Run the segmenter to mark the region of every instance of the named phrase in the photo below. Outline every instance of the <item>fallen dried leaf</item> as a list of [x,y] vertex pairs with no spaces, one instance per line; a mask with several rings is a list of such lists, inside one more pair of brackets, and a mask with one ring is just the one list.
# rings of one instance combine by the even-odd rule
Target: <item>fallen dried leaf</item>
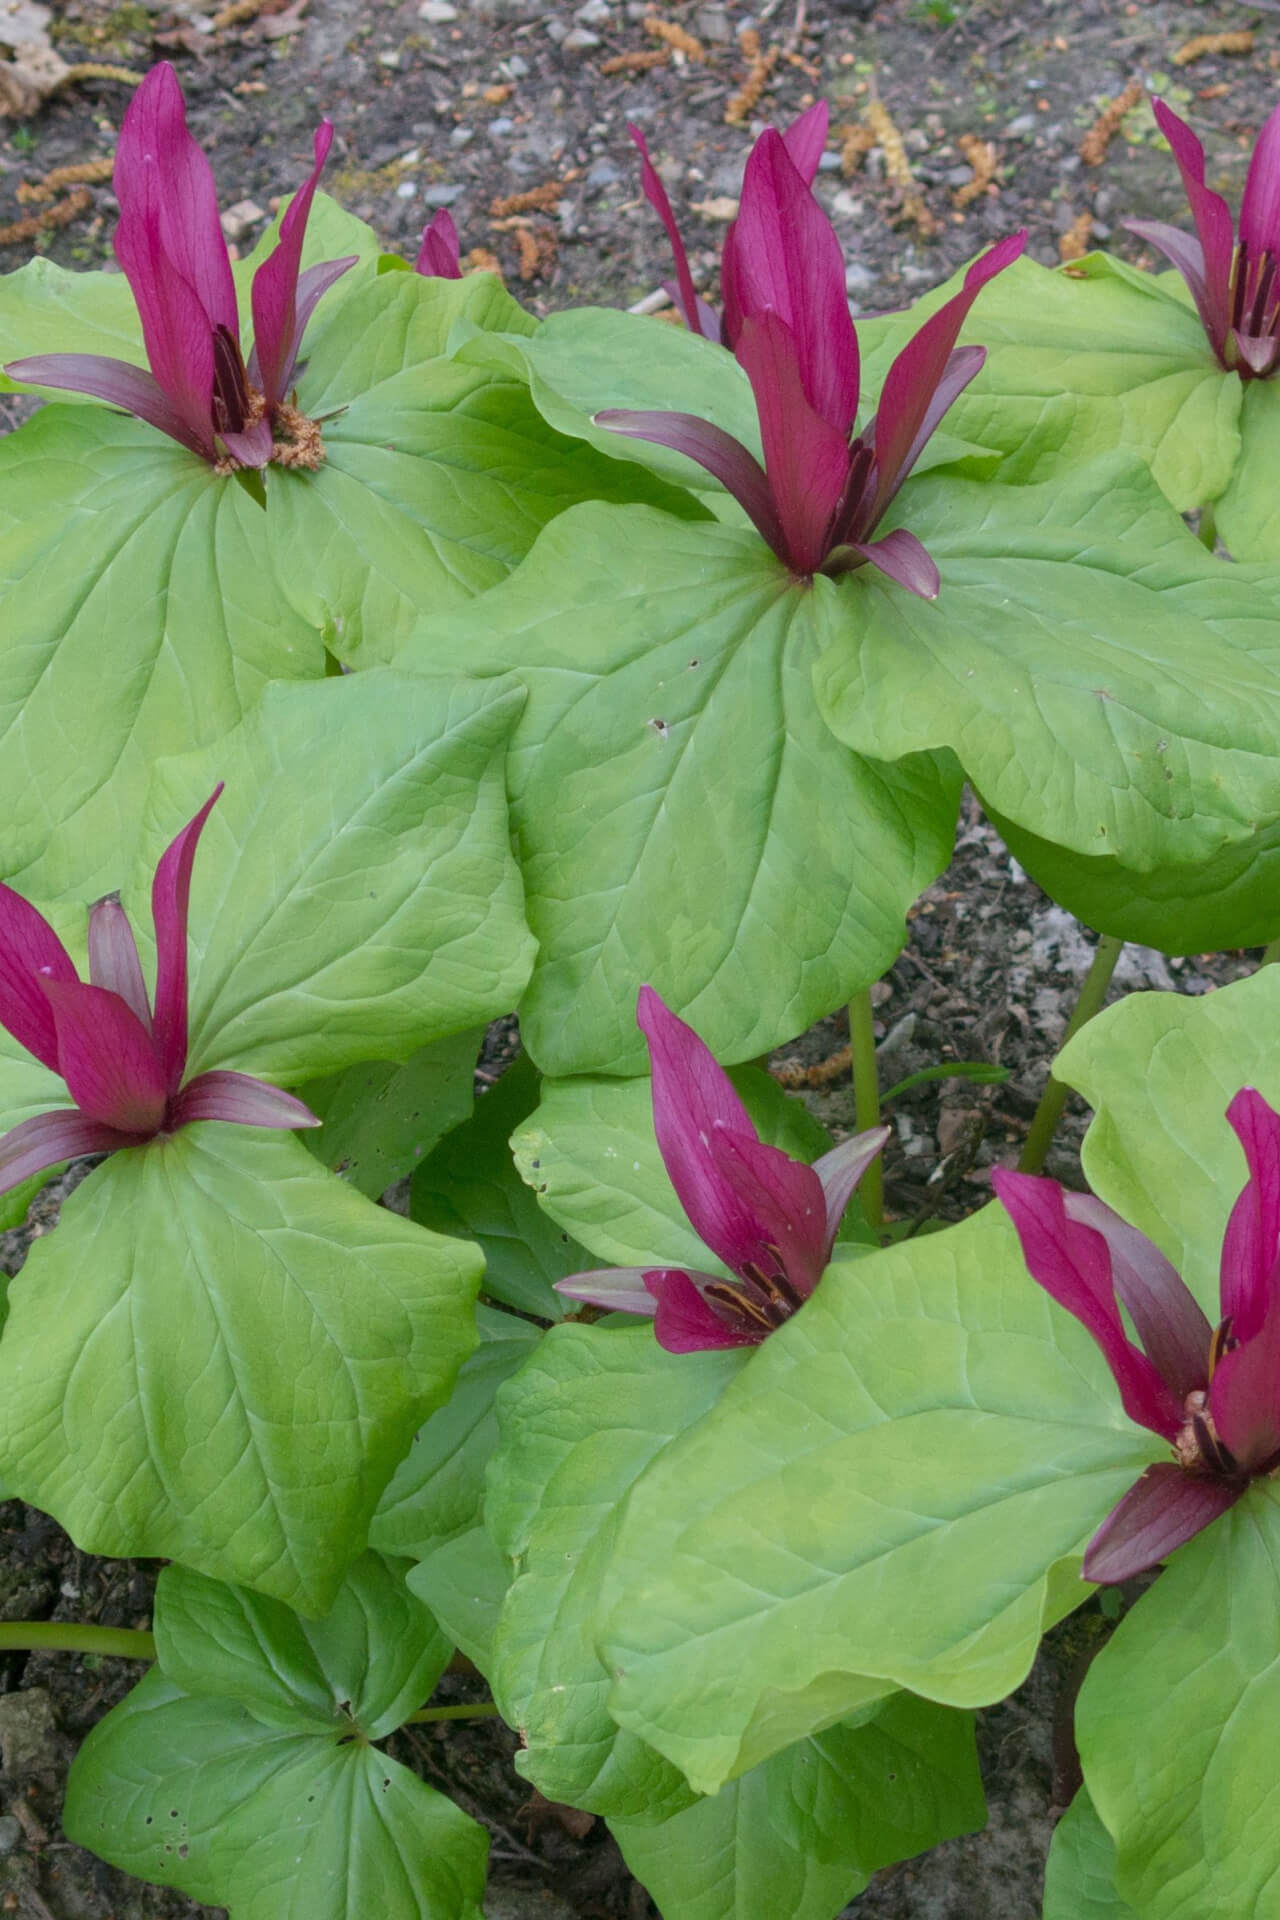
[[704,201],[691,203],[691,211],[708,219],[724,222],[729,222],[736,218],[739,210],[739,200],[734,197],[721,195]]
[[501,104],[509,100],[515,90],[514,85],[510,83],[503,83],[490,86],[482,90],[481,99],[488,104]]
[[501,219],[534,211],[552,211],[563,196],[563,182],[551,181],[532,189],[504,197],[496,197],[490,204],[489,212],[492,218]]
[[1245,56],[1254,51],[1255,37],[1250,29],[1195,35],[1171,55],[1174,66],[1183,67],[1209,54]]

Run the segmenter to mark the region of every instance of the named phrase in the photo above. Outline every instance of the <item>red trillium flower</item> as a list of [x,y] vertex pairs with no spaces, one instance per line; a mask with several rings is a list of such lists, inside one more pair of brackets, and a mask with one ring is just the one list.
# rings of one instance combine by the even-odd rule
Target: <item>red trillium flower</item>
[[[800,578],[849,570],[869,561],[908,590],[930,599],[939,591],[938,571],[918,539],[903,528],[870,538],[941,418],[984,363],[984,348],[954,348],[957,335],[982,286],[1023,252],[1023,232],[998,244],[969,268],[962,290],[932,316],[897,357],[888,374],[876,416],[852,439],[859,398],[859,351],[847,299],[843,256],[837,237],[788,145],[788,138],[808,161],[815,124],[808,115],[786,138],[771,128],[759,138],[748,159],[738,217],[729,233],[722,262],[723,336],[747,374],[755,397],[765,455],[764,468],[738,440],[709,422],[684,413],[607,410],[595,416],[598,425],[670,447],[699,462],[738,500],[773,551]],[[691,281],[681,297],[682,311],[693,297]]]
[[810,1166],[761,1141],[729,1079],[697,1034],[670,1011],[650,986],[640,991],[637,1018],[650,1047],[655,1134],[669,1177],[690,1222],[707,1247],[737,1277],[732,1282],[708,1273],[666,1268],[605,1270],[581,1273],[556,1283],[557,1290],[571,1297],[625,1312],[653,1315],[658,1343],[671,1352],[756,1345],[800,1308],[817,1285],[827,1265],[839,1225],[855,1187],[890,1135],[887,1127],[871,1129],[848,1140]]
[[[1171,1443],[1175,1459],[1149,1466],[1093,1536],[1083,1560],[1084,1577],[1102,1584],[1118,1584],[1153,1566],[1224,1513],[1243,1495],[1252,1479],[1280,1468],[1280,1117],[1253,1088],[1236,1094],[1226,1114],[1244,1149],[1250,1176],[1229,1218],[1221,1255],[1221,1321],[1213,1329],[1182,1279],[1154,1246],[1095,1197],[1066,1192],[1052,1180],[999,1170],[992,1176],[998,1197],[1013,1219],[1033,1277],[1092,1334],[1112,1370],[1128,1416]],[[1142,1346],[1132,1343],[1120,1314],[1123,1304]]]
[[57,934],[38,911],[13,890],[0,884],[0,1026],[65,1082],[73,1105],[33,1116],[0,1138],[0,1193],[66,1159],[136,1146],[196,1121],[213,1120],[283,1129],[321,1125],[300,1100],[258,1079],[236,1071],[210,1070],[184,1084],[188,1045],[187,920],[191,871],[200,834],[222,785],[170,845],[158,864],[151,894],[158,964],[153,1006],[148,997],[134,936],[123,908],[108,899],[91,910],[88,929],[89,983],[83,983]]
[[459,280],[462,276],[459,240],[455,224],[449,212],[443,208],[438,211],[425,229],[415,267],[417,273],[426,277],[441,277]]
[[1227,202],[1205,185],[1205,153],[1193,131],[1158,98],[1153,104],[1156,120],[1174,152],[1196,229],[1195,237],[1163,222],[1127,221],[1125,226],[1157,247],[1181,274],[1194,298],[1211,348],[1225,370],[1237,372],[1243,380],[1272,377],[1280,366],[1280,109],[1273,109],[1256,142],[1248,170],[1237,234]]
[[113,183],[121,209],[113,246],[137,303],[150,370],[97,354],[52,354],[18,360],[5,368],[14,379],[95,395],[156,427],[221,470],[262,467],[274,459],[285,465],[317,466],[323,458],[318,425],[297,412],[290,398],[303,332],[321,296],[355,261],[355,255],[300,271],[301,250],[312,200],[333,136],[328,120],[314,134],[314,169],[284,215],[277,245],[253,277],[252,302],[255,343],[247,367],[241,353],[237,298],[210,165],[187,129],[183,97],[172,67],[163,62],[149,71],[126,112],[118,142]]

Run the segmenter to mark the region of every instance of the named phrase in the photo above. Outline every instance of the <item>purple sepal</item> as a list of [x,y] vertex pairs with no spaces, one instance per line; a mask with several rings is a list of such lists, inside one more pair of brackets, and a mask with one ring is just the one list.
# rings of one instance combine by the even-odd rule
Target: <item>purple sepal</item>
[[766,1330],[755,1333],[721,1318],[699,1290],[690,1274],[684,1270],[659,1269],[646,1272],[645,1282],[655,1302],[655,1336],[659,1345],[669,1352],[678,1353],[758,1345]]
[[1197,1474],[1171,1462],[1152,1464],[1120,1500],[1091,1540],[1083,1558],[1082,1577],[1098,1584],[1120,1584],[1153,1567],[1231,1508],[1245,1490],[1246,1480]]
[[812,1170],[816,1174],[823,1189],[826,1209],[826,1230],[828,1251],[833,1244],[853,1193],[863,1176],[889,1140],[892,1130],[882,1125],[864,1131],[849,1138],[814,1162]]
[[1256,140],[1249,165],[1239,218],[1239,239],[1252,255],[1280,252],[1280,105],[1270,113]]
[[878,540],[853,543],[853,551],[896,583],[925,600],[937,599],[941,583],[937,567],[919,539],[907,529],[895,529]]
[[5,364],[5,373],[12,379],[36,385],[89,394],[146,422],[207,460],[211,455],[211,434],[207,424],[200,430],[193,429],[178,411],[150,372],[112,357],[90,354],[61,353],[44,356],[33,356]]
[[277,246],[254,275],[251,297],[254,329],[254,348],[263,392],[269,413],[286,398],[292,382],[295,341],[300,339],[296,308],[302,246],[313,197],[333,139],[333,124],[325,119],[313,136],[313,169],[301,188],[295,193],[281,222]]
[[10,1191],[35,1175],[61,1163],[91,1154],[108,1153],[138,1143],[137,1138],[123,1134],[72,1109],[59,1109],[33,1116],[0,1137],[0,1193]]
[[149,1037],[152,1031],[152,1017],[139,955],[128,917],[118,902],[108,898],[98,902],[91,910],[88,929],[88,953],[90,980],[93,985],[118,995],[133,1012]]
[[300,1099],[258,1078],[231,1070],[211,1070],[195,1077],[171,1100],[167,1123],[171,1131],[197,1121],[210,1120],[284,1130],[319,1127],[323,1124]]
[[1064,1203],[1067,1219],[1080,1222],[1101,1235],[1109,1248],[1112,1279],[1118,1296],[1131,1317],[1143,1349],[1179,1401],[1205,1385],[1212,1328],[1200,1306],[1176,1270],[1153,1243],[1092,1194],[1066,1193]]
[[0,883],[0,1023],[18,1043],[52,1071],[58,1072],[56,1023],[46,994],[42,991],[41,980],[76,982],[77,972],[59,937],[37,909],[9,887]]
[[[643,193],[660,218],[671,246],[677,281],[676,304],[687,329],[695,333],[705,332],[702,322],[703,304],[696,293],[686,251],[665,187],[652,162],[643,133],[633,123],[627,122],[627,131],[641,158],[641,180]],[[715,334],[707,337],[717,338],[720,330],[717,323]]]
[[643,1282],[646,1269],[638,1268],[583,1270],[554,1283],[554,1290],[568,1297],[611,1310],[652,1317],[655,1310],[655,1301]]
[[1180,173],[1200,243],[1200,275],[1193,279],[1177,259],[1173,263],[1183,272],[1213,349],[1222,359],[1230,320],[1230,285],[1234,244],[1234,227],[1226,200],[1205,186],[1205,157],[1202,145],[1191,129],[1160,99],[1153,100],[1153,113],[1171,147]]
[[224,789],[220,781],[209,799],[171,843],[158,864],[152,887],[152,909],[157,951],[157,969],[153,1024],[156,1048],[172,1093],[179,1087],[186,1062],[188,1030],[187,987],[187,922],[191,873],[197,845],[209,813]]
[[736,439],[718,426],[687,413],[608,409],[594,415],[593,423],[607,430],[654,442],[693,459],[725,487],[745,510],[768,545],[781,556],[786,546],[765,472],[753,455]]

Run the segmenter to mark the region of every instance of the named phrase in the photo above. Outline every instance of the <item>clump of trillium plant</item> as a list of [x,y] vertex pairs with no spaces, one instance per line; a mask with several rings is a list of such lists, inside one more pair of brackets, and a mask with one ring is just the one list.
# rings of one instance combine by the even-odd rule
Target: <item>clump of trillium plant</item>
[[353,255],[299,270],[308,214],[334,133],[325,120],[314,136],[314,167],[283,218],[277,245],[254,275],[251,298],[255,340],[246,364],[241,348],[237,297],[211,167],[186,126],[184,98],[171,65],[163,62],[149,71],[125,113],[117,148],[113,184],[121,208],[113,245],[138,306],[150,371],[97,353],[38,355],[7,364],[5,371],[16,380],[94,395],[145,420],[221,471],[278,465],[314,468],[324,459],[319,424],[299,413],[291,395],[303,334],[321,296],[356,262]]
[[810,190],[826,137],[827,107],[821,102],[784,134],[769,128],[757,141],[747,162],[738,217],[728,231],[721,259],[722,318],[698,298],[668,200],[640,138],[646,192],[663,219],[674,246],[678,281],[673,291],[686,326],[731,348],[750,381],[760,422],[765,465],[723,428],[686,413],[607,409],[595,415],[598,425],[672,448],[699,463],[737,499],[769,546],[797,577],[846,572],[870,562],[903,587],[927,599],[939,593],[938,570],[917,537],[903,527],[872,537],[943,415],[984,364],[985,349],[954,343],[982,286],[1023,253],[1025,231],[998,243],[969,268],[962,290],[924,324],[891,365],[874,418],[854,435],[860,392],[859,348],[847,298],[843,252],[833,227]]
[[839,1227],[857,1184],[890,1137],[884,1125],[856,1134],[809,1166],[761,1140],[729,1078],[694,1030],[674,1015],[651,986],[640,992],[637,1016],[651,1055],[654,1130],[669,1178],[687,1218],[707,1247],[735,1275],[732,1281],[709,1273],[667,1268],[637,1268],[580,1272],[556,1284],[562,1294],[611,1309],[653,1316],[658,1344],[672,1352],[757,1345],[793,1315],[813,1292],[829,1262]]
[[212,1120],[288,1130],[321,1124],[299,1099],[253,1076],[230,1070],[210,1070],[184,1083],[188,1046],[187,920],[191,873],[201,831],[220,793],[221,785],[170,845],[157,866],[151,893],[157,962],[154,1002],[149,998],[133,932],[120,903],[108,898],[94,905],[88,923],[89,981],[82,981],[59,936],[36,908],[8,886],[0,885],[0,1025],[29,1052],[64,1080],[73,1105],[32,1116],[0,1138],[0,1193],[67,1159],[132,1147],[199,1121]]
[[[1037,1281],[1093,1335],[1113,1372],[1129,1417],[1172,1443],[1175,1460],[1150,1465],[1093,1536],[1083,1559],[1084,1577],[1103,1584],[1120,1583],[1155,1565],[1231,1508],[1254,1479],[1280,1468],[1280,1117],[1254,1089],[1244,1088],[1233,1099],[1226,1114],[1244,1149],[1250,1176],[1230,1215],[1220,1259],[1221,1319],[1213,1328],[1183,1280],[1154,1245],[1093,1195],[1066,1192],[1053,1180],[996,1169],[992,1184],[1017,1228],[1029,1270]],[[1121,1318],[1122,1305],[1137,1331],[1142,1347],[1131,1342]]]

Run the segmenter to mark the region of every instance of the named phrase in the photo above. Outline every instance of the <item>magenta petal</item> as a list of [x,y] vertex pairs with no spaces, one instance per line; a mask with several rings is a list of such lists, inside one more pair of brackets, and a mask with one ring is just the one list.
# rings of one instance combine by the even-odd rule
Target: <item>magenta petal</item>
[[313,198],[333,137],[333,123],[323,120],[313,139],[314,167],[301,188],[295,193],[281,223],[277,245],[253,277],[252,294],[254,349],[261,385],[269,413],[287,397],[292,381],[297,331],[296,307],[302,246]]
[[212,1120],[284,1130],[317,1127],[323,1124],[300,1099],[270,1084],[249,1075],[229,1070],[212,1070],[194,1078],[170,1103],[167,1125],[173,1130],[197,1121]]
[[127,915],[116,900],[106,899],[95,904],[90,914],[88,932],[89,975],[92,984],[116,994],[125,1001],[149,1035],[152,1028],[151,1012],[137,947]]
[[[950,364],[958,333],[983,287],[1022,254],[1027,236],[1023,230],[992,247],[968,268],[962,289],[929,318],[893,361],[882,390],[875,420],[875,449],[877,469],[876,503],[867,531],[878,521],[942,413],[979,367],[969,360],[953,371]],[[940,408],[934,404],[940,387],[948,395]]]
[[1227,1108],[1227,1119],[1239,1138],[1248,1168],[1248,1180],[1233,1207],[1224,1236],[1221,1260],[1221,1301],[1223,1317],[1232,1319],[1231,1333],[1237,1341],[1249,1341],[1260,1329],[1275,1290],[1280,1242],[1280,1117],[1254,1088],[1241,1089]]
[[1144,1351],[1179,1400],[1206,1386],[1212,1327],[1188,1287],[1164,1255],[1143,1235],[1092,1194],[1067,1193],[1064,1201],[1068,1220],[1080,1222],[1102,1235],[1110,1250],[1112,1279],[1118,1296],[1131,1317]]
[[82,1115],[126,1134],[146,1136],[158,1130],[165,1116],[167,1085],[149,1033],[129,1006],[115,993],[79,982],[52,981],[42,978],[42,986],[51,1007],[57,1031],[58,1069]]
[[722,1319],[700,1292],[691,1275],[686,1271],[665,1269],[646,1272],[645,1283],[656,1302],[655,1335],[660,1346],[675,1353],[758,1345],[765,1336],[765,1330],[751,1331]]
[[274,448],[274,443],[270,420],[264,413],[240,432],[220,431],[218,438],[227,453],[243,467],[258,469],[265,467],[270,461]]
[[748,314],[737,341],[736,354],[750,380],[759,415],[769,490],[785,541],[784,558],[798,575],[809,576],[820,568],[832,546],[831,529],[849,477],[850,459],[847,435],[822,416],[807,400],[798,344],[790,327],[774,312]]
[[0,1138],[0,1193],[10,1191],[31,1177],[65,1161],[137,1144],[137,1139],[84,1116],[71,1107],[39,1114],[23,1121]]
[[676,303],[686,328],[693,333],[703,333],[701,304],[695,289],[685,247],[676,222],[664,184],[652,163],[644,136],[638,127],[628,121],[627,130],[641,157],[641,181],[643,194],[658,215],[666,231],[672,251],[676,274],[678,291]]
[[784,538],[774,507],[766,474],[754,456],[728,432],[689,413],[608,409],[593,416],[593,423],[605,429],[661,444],[692,459],[717,479],[738,501],[772,550],[785,559]]
[[1083,1578],[1099,1584],[1120,1584],[1153,1567],[1231,1508],[1245,1489],[1246,1481],[1198,1474],[1171,1463],[1157,1463],[1148,1467],[1095,1533],[1083,1557]]
[[827,1262],[827,1210],[823,1186],[813,1167],[795,1160],[780,1149],[741,1132],[718,1129],[712,1134],[711,1151],[719,1172],[755,1216],[760,1250],[775,1248],[787,1277],[801,1298],[808,1298],[821,1277]]
[[1252,254],[1280,252],[1280,105],[1273,109],[1258,136],[1250,162],[1239,218],[1239,238]]
[[[925,445],[954,401],[981,369],[986,360],[986,349],[980,346],[966,346],[952,351],[918,425],[915,437],[894,474],[884,475],[877,470],[874,497],[855,523],[862,522],[861,531],[870,532],[883,516],[902,483],[909,475]],[[875,440],[876,423],[873,419],[859,437],[863,440]]]
[[1199,286],[1184,273],[1211,343],[1221,358],[1230,319],[1230,282],[1234,250],[1234,226],[1226,201],[1205,186],[1205,158],[1202,144],[1192,131],[1161,99],[1152,101],[1156,121],[1172,148],[1200,241],[1203,276]]
[[625,1268],[621,1269],[588,1270],[574,1274],[554,1283],[554,1290],[568,1297],[612,1310],[651,1317],[655,1311],[655,1300],[644,1284],[644,1268]]
[[900,586],[926,600],[936,599],[940,590],[940,577],[936,565],[917,536],[904,529],[895,529],[877,541],[853,543],[853,550]]
[[1151,1360],[1127,1339],[1115,1297],[1110,1250],[1105,1238],[1091,1227],[1071,1220],[1065,1211],[1065,1193],[1056,1181],[996,1168],[992,1182],[999,1201],[1013,1220],[1030,1274],[1062,1306],[1075,1316],[1097,1342],[1119,1387],[1124,1407],[1130,1418],[1172,1441],[1183,1425],[1182,1404],[1160,1376]]
[[1222,1355],[1215,1367],[1210,1387],[1208,1405],[1214,1429],[1243,1472],[1252,1472],[1272,1465],[1280,1448],[1280,1299],[1273,1301],[1261,1328],[1249,1340]]
[[415,265],[415,272],[426,277],[461,278],[460,248],[456,226],[448,210],[440,208],[425,229]]
[[149,371],[111,357],[89,354],[57,354],[30,357],[7,364],[4,371],[13,379],[37,385],[90,394],[154,426],[201,457],[209,457],[210,429],[206,418],[202,432],[194,432]]
[[157,972],[154,1011],[155,1046],[166,1076],[170,1093],[178,1090],[186,1063],[188,1023],[187,998],[187,922],[191,872],[198,841],[210,811],[224,789],[220,781],[207,802],[174,839],[158,864],[152,888],[152,909],[157,951]]
[[0,884],[0,1024],[28,1051],[54,1072],[59,1072],[55,1021],[40,979],[75,982],[78,978],[74,965],[53,928],[31,904],[7,886]]
[[830,1252],[853,1192],[868,1168],[882,1151],[892,1132],[888,1126],[877,1126],[852,1136],[814,1162],[812,1170],[818,1178],[823,1190],[826,1209],[826,1258],[830,1259]]
[[[846,440],[856,415],[859,385],[857,337],[849,313],[842,249],[832,226],[794,164],[780,135],[770,128],[756,142],[747,163],[738,219],[734,224],[730,257],[735,322],[732,335],[738,352],[746,319],[773,313],[793,332],[802,387],[808,404]],[[726,286],[725,309],[728,324],[730,293]]]
[[782,138],[789,157],[806,186],[811,188],[818,171],[822,154],[826,146],[829,122],[829,108],[826,100],[819,100],[783,131]]

